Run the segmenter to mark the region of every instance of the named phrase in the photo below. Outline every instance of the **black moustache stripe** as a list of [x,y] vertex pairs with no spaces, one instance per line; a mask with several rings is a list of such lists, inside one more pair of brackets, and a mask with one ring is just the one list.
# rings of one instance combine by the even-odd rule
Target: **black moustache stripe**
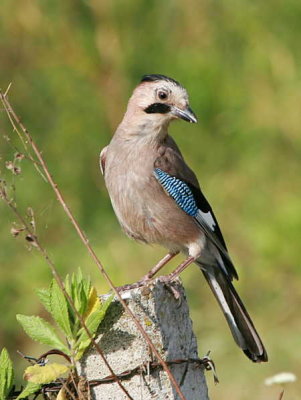
[[169,105],[162,103],[154,103],[148,106],[148,107],[144,109],[145,112],[150,114],[151,113],[156,113],[165,114],[169,112],[170,112],[171,109]]

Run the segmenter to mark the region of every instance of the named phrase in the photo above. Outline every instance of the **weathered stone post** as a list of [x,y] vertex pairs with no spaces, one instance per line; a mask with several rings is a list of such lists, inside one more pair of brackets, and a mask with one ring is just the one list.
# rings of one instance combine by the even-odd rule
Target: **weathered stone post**
[[[152,365],[152,355],[148,346],[131,319],[124,311],[120,303],[116,300],[111,305],[104,320],[101,324],[96,339],[116,375],[127,371],[126,379],[122,379],[122,383],[134,400],[165,399],[179,399],[178,395],[172,386],[168,377],[159,365]],[[123,296],[159,351],[163,358],[167,361],[197,359],[197,345],[195,336],[192,330],[192,323],[189,316],[189,312],[184,290],[179,282],[175,283],[174,287],[180,296],[177,300],[171,290],[157,279],[152,286],[133,289],[123,292]],[[202,365],[195,362],[181,362],[177,364],[171,364],[170,368],[187,400],[208,400],[208,393]],[[85,354],[80,363],[80,373],[89,380],[102,379],[110,374],[98,353],[91,347]],[[109,382],[97,385],[92,390],[92,398],[96,400],[122,400],[127,398],[116,383]],[[138,367],[144,365],[144,372]]]

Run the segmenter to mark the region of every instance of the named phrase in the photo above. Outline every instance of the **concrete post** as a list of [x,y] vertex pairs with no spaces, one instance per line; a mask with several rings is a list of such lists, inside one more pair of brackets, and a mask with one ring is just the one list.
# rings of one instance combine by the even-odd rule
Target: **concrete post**
[[[179,281],[173,285],[180,297],[176,299],[172,291],[157,279],[150,287],[137,288],[123,292],[123,296],[127,301],[129,306],[139,320],[164,359],[168,361],[194,359],[198,358],[196,338],[192,330],[192,323],[189,316],[189,312],[184,290]],[[126,371],[133,370],[153,359],[148,347],[131,318],[126,314],[118,301],[114,301],[111,305],[104,320],[100,326],[96,340],[101,347],[116,375]],[[174,400],[179,398],[171,384],[167,375],[159,366],[150,367],[149,374],[136,370],[132,375],[128,374],[127,379],[122,380],[122,383],[134,400],[165,399]],[[170,368],[187,400],[208,400],[208,393],[202,365],[193,362],[176,364],[171,364]],[[101,379],[110,374],[98,353],[91,347],[80,361],[79,372],[89,380]],[[127,398],[116,383],[111,382],[95,386],[92,390],[92,398],[96,400],[122,400]]]

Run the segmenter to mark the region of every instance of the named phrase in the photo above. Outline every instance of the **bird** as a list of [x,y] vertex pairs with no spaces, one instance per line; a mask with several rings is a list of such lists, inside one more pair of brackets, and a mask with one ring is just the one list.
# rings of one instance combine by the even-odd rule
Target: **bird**
[[193,263],[199,267],[223,312],[235,342],[253,362],[268,362],[267,352],[242,301],[233,285],[233,280],[239,278],[230,257],[218,223],[213,211],[201,189],[196,175],[186,163],[182,154],[174,139],[168,133],[169,124],[175,120],[183,120],[195,124],[198,119],[190,107],[187,90],[175,79],[159,74],[148,74],[143,76],[129,100],[125,114],[110,142],[100,153],[100,166],[114,211],[123,230],[131,238],[147,244],[159,244],[168,250],[167,255],[154,266],[140,282],[146,283],[166,264],[176,255],[180,253],[185,255],[185,260],[170,274],[166,276],[165,283],[175,280],[183,270]]

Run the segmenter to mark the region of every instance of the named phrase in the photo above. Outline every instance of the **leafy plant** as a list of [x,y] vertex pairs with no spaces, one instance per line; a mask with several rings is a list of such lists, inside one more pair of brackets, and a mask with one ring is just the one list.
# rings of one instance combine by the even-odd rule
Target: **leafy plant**
[[[91,341],[76,314],[62,292],[56,281],[53,279],[48,289],[41,289],[37,291],[38,297],[45,308],[51,315],[56,325],[61,331],[64,336],[65,341],[62,341],[57,332],[57,329],[42,318],[37,316],[27,316],[18,314],[17,319],[21,324],[26,333],[34,340],[51,346],[63,352],[75,361],[79,360],[89,345]],[[106,311],[112,300],[112,295],[103,304],[98,297],[96,290],[91,284],[90,280],[83,277],[80,269],[77,274],[73,274],[71,278],[67,275],[64,284],[67,292],[72,300],[77,311],[81,316],[84,321],[87,328],[92,336],[95,335],[97,329],[104,316]]]
[[[38,391],[42,385],[54,381],[63,375],[75,368],[75,362],[79,360],[85,351],[91,343],[91,339],[84,328],[74,309],[64,295],[57,282],[53,279],[48,289],[41,289],[36,292],[40,301],[44,307],[50,314],[55,324],[51,324],[39,316],[27,316],[18,314],[17,318],[27,335],[37,342],[48,345],[58,351],[70,361],[69,365],[56,363],[38,364],[29,367],[25,370],[24,377],[28,382],[27,385],[17,399],[23,399]],[[90,279],[85,279],[79,269],[78,272],[70,277],[67,275],[64,284],[66,291],[70,297],[77,312],[80,316],[89,332],[92,337],[94,336],[100,323],[104,317],[114,295],[112,295],[102,303],[97,295],[96,289],[91,284]],[[4,388],[9,387],[8,383]],[[9,372],[5,373],[9,376]]]
[[14,373],[12,363],[8,353],[6,349],[4,347],[0,355],[0,399],[6,399],[8,396],[11,390],[13,385]]
[[42,386],[41,384],[34,383],[30,382],[29,381],[24,389],[17,398],[16,400],[25,399],[29,398],[27,397],[37,392]]

